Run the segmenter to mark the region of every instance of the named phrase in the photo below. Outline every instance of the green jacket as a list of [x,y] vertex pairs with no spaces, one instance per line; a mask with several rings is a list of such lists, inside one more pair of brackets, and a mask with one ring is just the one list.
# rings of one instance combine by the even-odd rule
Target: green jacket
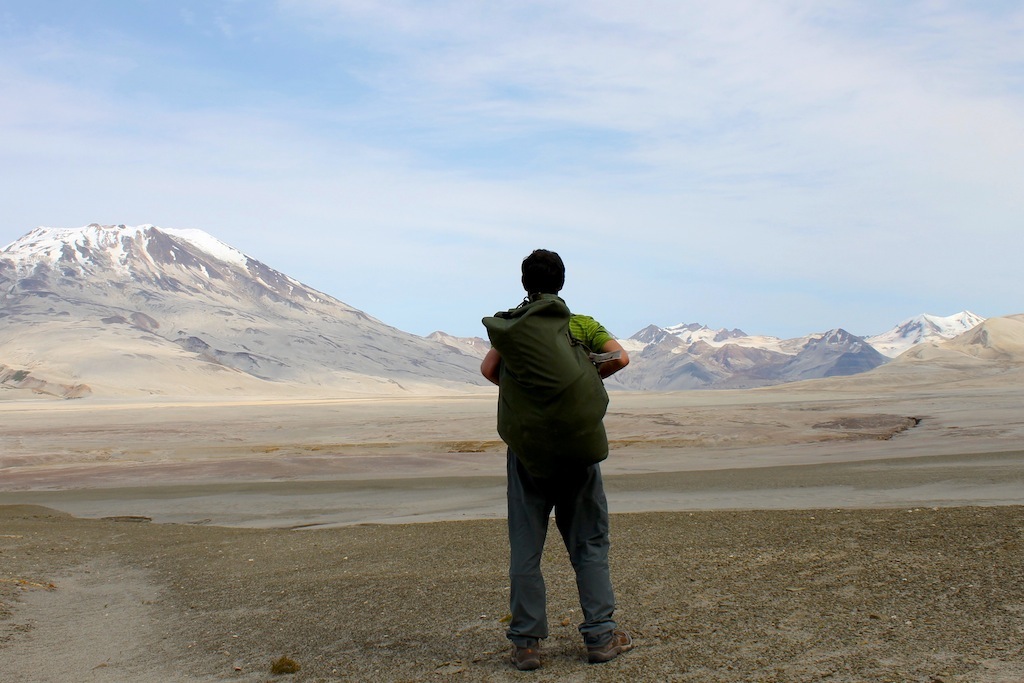
[[597,370],[588,357],[589,349],[573,339],[569,331],[570,312],[564,301],[556,295],[542,294],[513,309],[482,319],[493,347],[501,356],[497,418],[498,433],[532,476],[553,477],[564,471],[588,466],[608,458],[608,444],[603,422],[608,403],[608,396]]

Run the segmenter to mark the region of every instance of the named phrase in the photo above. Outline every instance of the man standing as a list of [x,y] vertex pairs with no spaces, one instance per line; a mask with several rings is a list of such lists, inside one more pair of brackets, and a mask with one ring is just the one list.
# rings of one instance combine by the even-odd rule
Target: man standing
[[599,463],[608,456],[608,443],[602,420],[609,400],[601,380],[628,365],[628,353],[594,318],[572,314],[558,295],[564,283],[565,266],[556,252],[537,249],[522,262],[522,283],[528,296],[520,307],[483,319],[493,346],[481,364],[481,374],[499,387],[498,432],[508,445],[508,524],[510,545],[511,619],[507,634],[513,644],[512,663],[522,671],[540,667],[539,641],[548,636],[545,586],[540,565],[551,510],[574,568],[584,621],[579,625],[591,663],[606,662],[632,648],[632,638],[611,619],[615,605],[608,564],[609,520]]

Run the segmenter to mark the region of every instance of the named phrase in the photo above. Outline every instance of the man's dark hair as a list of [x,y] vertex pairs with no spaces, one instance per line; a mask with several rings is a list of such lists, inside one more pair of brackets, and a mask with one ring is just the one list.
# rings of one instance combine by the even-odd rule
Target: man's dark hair
[[562,260],[556,252],[538,248],[522,261],[522,284],[528,294],[536,294],[541,293],[556,294],[563,288],[565,276],[565,268]]

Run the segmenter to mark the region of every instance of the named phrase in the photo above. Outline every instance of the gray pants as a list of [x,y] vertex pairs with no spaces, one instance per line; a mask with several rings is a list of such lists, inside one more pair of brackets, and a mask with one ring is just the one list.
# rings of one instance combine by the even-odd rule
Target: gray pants
[[615,605],[608,564],[609,538],[608,508],[599,466],[595,464],[585,469],[555,478],[541,479],[532,477],[510,450],[508,457],[508,525],[511,554],[510,565],[511,596],[510,603],[512,618],[506,636],[516,644],[524,646],[548,636],[545,583],[541,572],[541,559],[551,511],[555,510],[555,520],[573,565],[584,620],[578,627],[587,644],[598,644],[609,637],[616,625],[612,618]]

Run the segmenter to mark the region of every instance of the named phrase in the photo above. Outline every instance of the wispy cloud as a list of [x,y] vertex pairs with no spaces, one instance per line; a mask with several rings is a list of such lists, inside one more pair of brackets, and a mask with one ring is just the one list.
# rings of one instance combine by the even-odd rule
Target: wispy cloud
[[7,184],[13,196],[2,233],[11,239],[41,222],[134,221],[203,228],[369,312],[413,331],[475,332],[478,316],[516,296],[516,268],[525,251],[541,244],[567,252],[572,305],[600,312],[620,334],[684,319],[784,334],[843,324],[874,333],[908,315],[973,306],[985,314],[1015,313],[1023,285],[1016,262],[1024,237],[1024,12],[1016,3],[916,2],[528,2],[281,0],[275,3],[197,2],[79,17],[70,3],[9,16],[0,50],[0,162],[19,170]]

